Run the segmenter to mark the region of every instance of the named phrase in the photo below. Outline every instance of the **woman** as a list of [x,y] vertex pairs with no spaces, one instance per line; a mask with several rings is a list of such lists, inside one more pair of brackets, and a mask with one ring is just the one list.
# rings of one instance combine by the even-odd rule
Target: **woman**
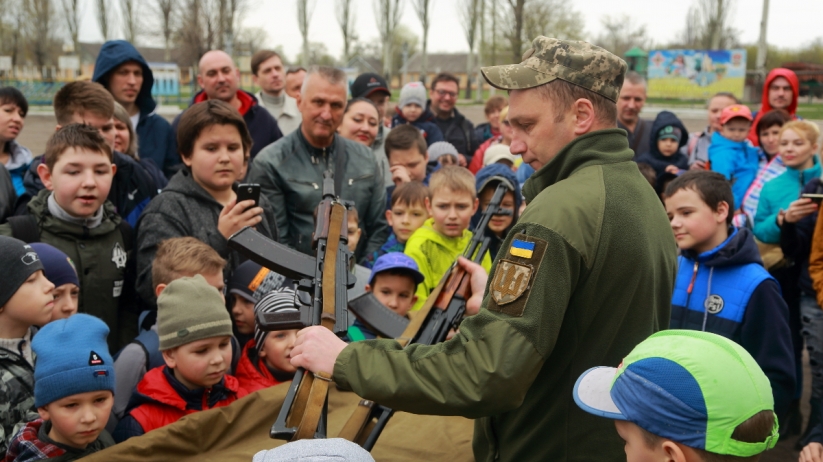
[[28,104],[24,95],[14,87],[2,87],[0,91],[0,164],[4,165],[10,175],[15,193],[18,197],[26,191],[22,181],[32,161],[32,153],[26,148],[18,144],[15,140],[23,129],[28,109]]
[[346,106],[342,122],[338,129],[338,133],[344,138],[361,143],[367,147],[371,147],[377,137],[380,120],[377,108],[371,100],[361,97],[350,100]]
[[115,113],[114,122],[115,134],[114,149],[133,158],[147,171],[154,181],[160,191],[168,184],[168,180],[152,159],[141,159],[138,154],[138,142],[136,133],[131,122],[130,116],[123,106],[115,101]]

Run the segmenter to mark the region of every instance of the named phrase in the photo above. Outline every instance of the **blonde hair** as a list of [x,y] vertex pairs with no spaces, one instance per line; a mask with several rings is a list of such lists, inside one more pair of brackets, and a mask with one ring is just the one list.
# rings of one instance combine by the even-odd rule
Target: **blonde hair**
[[805,120],[794,120],[783,125],[779,133],[780,138],[784,132],[788,130],[791,130],[805,138],[813,145],[817,144],[820,136],[820,131],[816,124]]
[[506,119],[508,115],[508,105],[501,110],[499,118],[500,123],[503,123]]
[[476,190],[475,179],[469,170],[463,167],[452,165],[448,165],[441,168],[432,174],[429,183],[429,188],[432,198],[444,189],[448,189],[455,193],[469,193],[474,200],[477,194]]
[[210,246],[193,237],[179,237],[165,240],[159,244],[152,264],[152,282],[154,289],[160,284],[167,284],[182,277],[189,277],[196,274],[212,274],[223,271],[226,261]]
[[139,160],[138,151],[137,136],[129,115],[125,108],[117,102],[115,100],[114,107],[114,117],[126,126],[129,132],[129,143],[124,154],[128,155],[136,160]]

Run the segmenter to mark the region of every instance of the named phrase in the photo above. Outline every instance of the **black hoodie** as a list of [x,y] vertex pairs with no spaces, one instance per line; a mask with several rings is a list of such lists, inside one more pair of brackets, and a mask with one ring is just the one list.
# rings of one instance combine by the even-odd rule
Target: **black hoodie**
[[[674,165],[679,169],[685,170],[689,168],[688,161],[688,157],[679,151],[688,141],[688,132],[686,128],[676,115],[668,111],[662,111],[657,116],[652,125],[652,129],[649,135],[649,151],[640,155],[636,158],[636,162],[641,163],[647,163],[653,167],[658,177],[662,176],[667,166]],[[664,156],[660,151],[657,144],[657,138],[658,132],[666,126],[673,126],[680,129],[682,133],[678,147],[678,151],[672,156]]]

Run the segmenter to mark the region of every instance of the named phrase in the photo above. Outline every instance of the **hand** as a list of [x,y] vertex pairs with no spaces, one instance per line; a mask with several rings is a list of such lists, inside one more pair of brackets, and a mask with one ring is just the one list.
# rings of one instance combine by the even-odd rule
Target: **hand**
[[341,351],[348,345],[328,329],[322,326],[312,326],[301,330],[297,334],[294,346],[290,355],[290,361],[293,366],[300,367],[315,373],[321,372],[332,376],[335,362]]
[[461,167],[467,167],[468,163],[465,156],[462,154],[458,154],[457,159],[458,157],[458,165]]
[[702,160],[697,160],[690,166],[690,170],[706,170],[706,162]]
[[823,462],[823,446],[819,443],[813,442],[805,446],[801,452],[799,458],[799,462]]
[[811,199],[805,198],[800,198],[800,199],[793,201],[785,212],[784,217],[784,222],[792,223],[796,223],[802,219],[812,214],[818,210],[818,205],[814,203]]
[[469,260],[464,257],[460,256],[457,261],[459,266],[465,270],[470,276],[470,283],[471,295],[466,302],[466,315],[471,316],[478,313],[485,293],[485,289],[488,278],[488,275],[482,266]]
[[665,168],[665,172],[677,175],[679,173],[679,169],[674,165],[670,165]]
[[392,180],[396,187],[400,185],[400,184],[405,183],[412,182],[408,170],[404,166],[400,165],[396,165],[389,168],[392,176]]
[[235,198],[224,207],[219,216],[218,221],[218,230],[223,237],[227,239],[236,232],[248,226],[254,226],[262,221],[263,208],[259,207],[254,207],[254,200],[248,200],[235,204]]

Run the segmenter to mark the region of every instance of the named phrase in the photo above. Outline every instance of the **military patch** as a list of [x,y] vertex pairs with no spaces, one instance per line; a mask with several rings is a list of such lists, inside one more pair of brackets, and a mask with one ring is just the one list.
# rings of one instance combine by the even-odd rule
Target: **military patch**
[[123,250],[118,241],[115,245],[112,250],[112,256],[111,261],[115,264],[116,268],[125,268],[127,260],[127,253]]
[[500,258],[496,261],[489,288],[490,299],[487,304],[487,309],[503,313],[512,316],[522,316],[526,307],[530,293],[535,284],[533,280],[539,271],[547,246],[547,241],[522,234],[517,234],[512,239],[505,257]]
[[531,242],[523,241],[518,239],[514,239],[510,248],[510,253],[514,256],[529,259],[532,257],[535,246],[535,242]]
[[504,259],[499,262],[490,289],[492,297],[498,305],[504,305],[516,301],[528,288],[533,270],[531,266],[524,265]]

